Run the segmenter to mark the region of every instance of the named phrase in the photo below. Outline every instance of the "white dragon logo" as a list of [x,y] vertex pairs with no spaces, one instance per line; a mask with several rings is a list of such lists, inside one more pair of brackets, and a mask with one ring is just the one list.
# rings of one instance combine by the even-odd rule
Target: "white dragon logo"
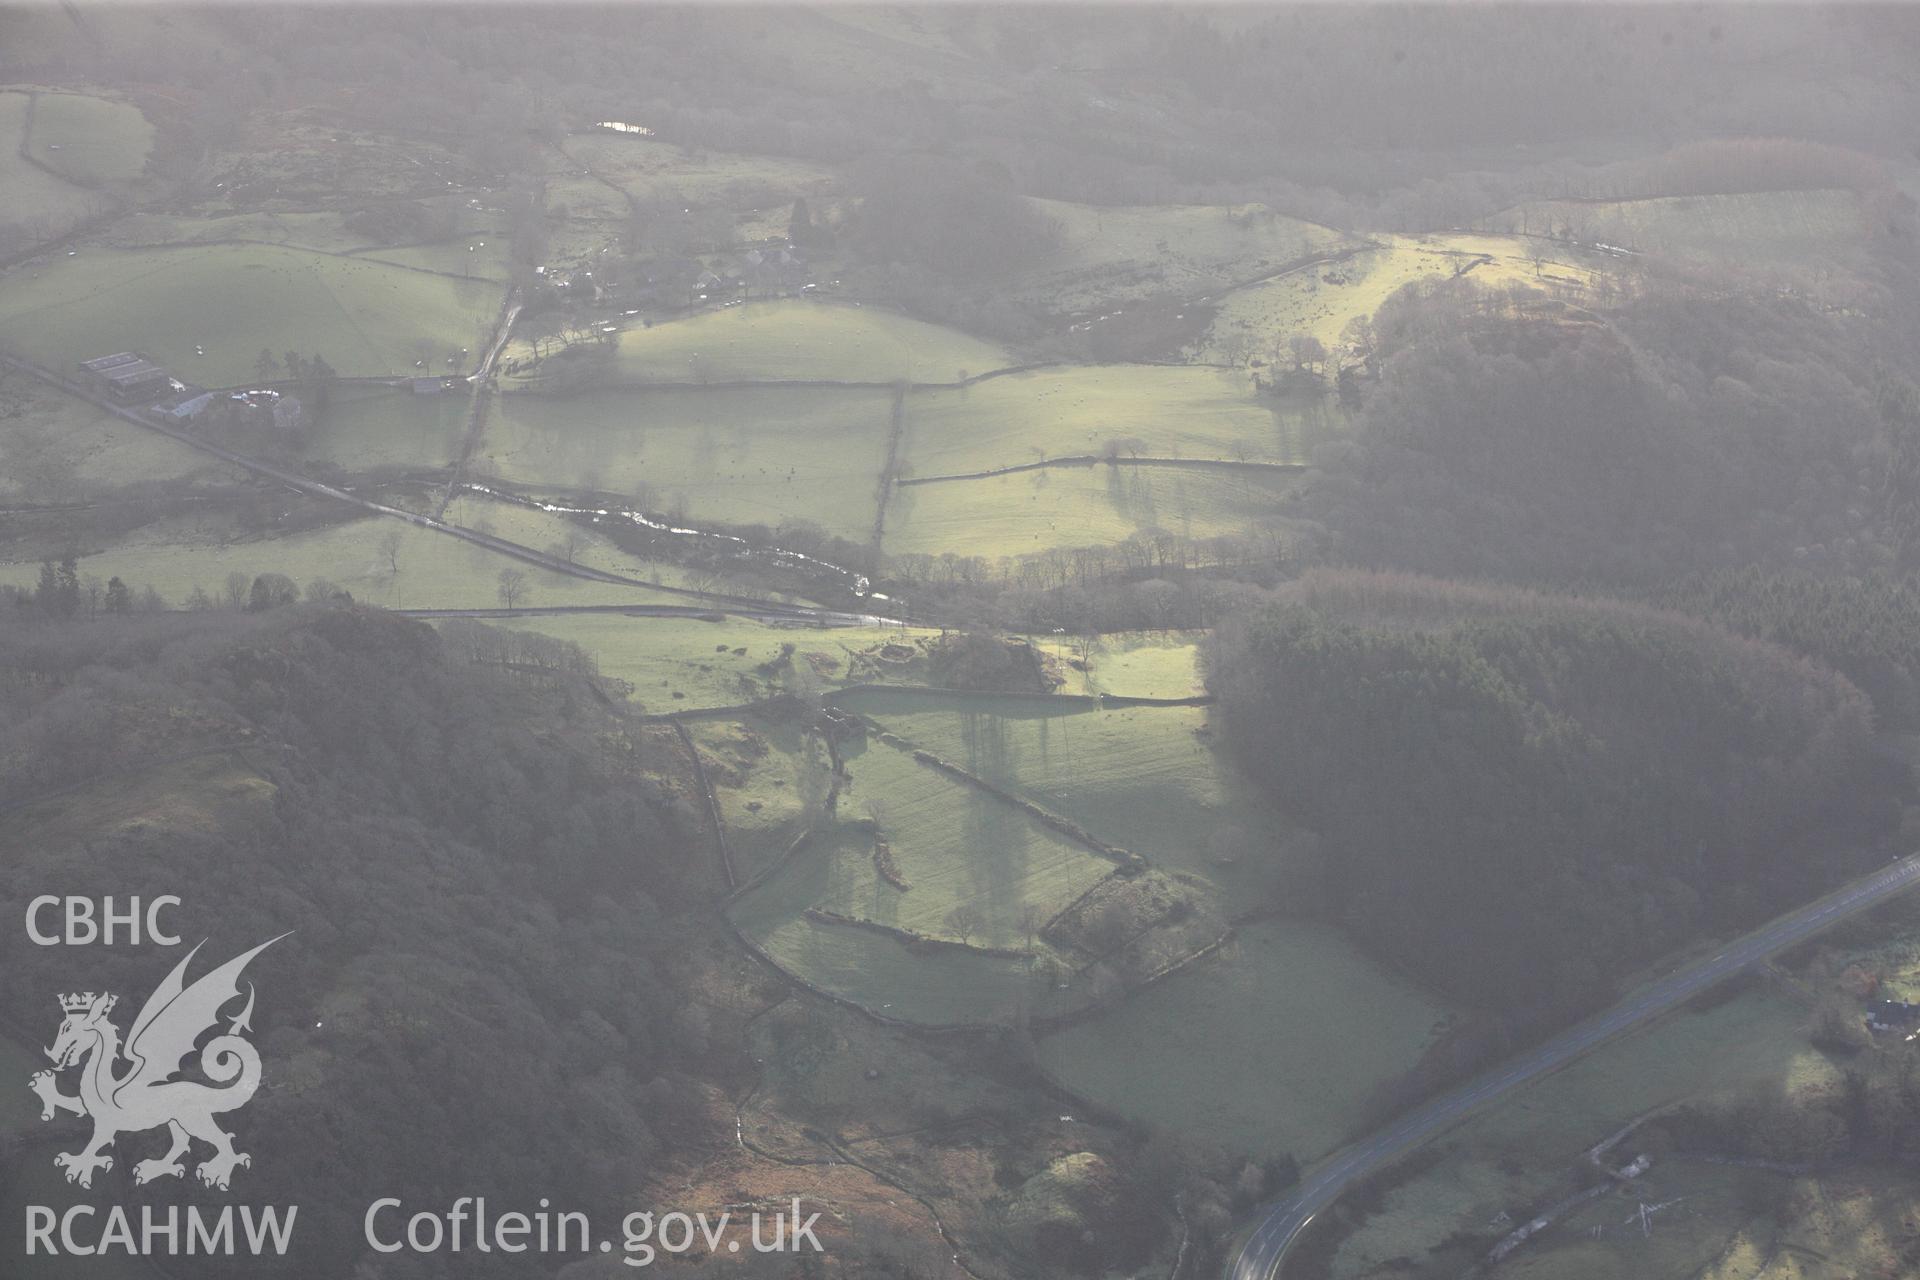
[[[77,993],[59,997],[65,1016],[53,1046],[45,1051],[56,1067],[33,1074],[28,1085],[41,1098],[43,1122],[64,1111],[94,1119],[92,1139],[79,1151],[54,1156],[69,1182],[90,1188],[95,1170],[111,1171],[114,1159],[107,1152],[119,1135],[167,1126],[173,1145],[163,1157],[139,1161],[134,1167],[135,1184],[186,1173],[183,1160],[194,1138],[212,1146],[216,1153],[199,1164],[195,1174],[204,1185],[227,1191],[235,1167],[251,1165],[251,1157],[234,1149],[231,1136],[216,1123],[213,1116],[239,1109],[252,1099],[262,1078],[259,1053],[240,1033],[249,1030],[255,996],[249,982],[246,1007],[231,1022],[227,1033],[213,1037],[199,1052],[199,1069],[212,1084],[174,1078],[202,1035],[219,1024],[221,1008],[240,996],[238,978],[248,963],[280,937],[240,955],[186,987],[183,974],[201,946],[196,946],[153,992],[132,1025],[123,1052],[118,1029],[108,1018],[118,999],[112,994]],[[81,1063],[78,1095],[59,1093],[56,1074]],[[123,1058],[132,1065],[116,1076],[115,1064]]]

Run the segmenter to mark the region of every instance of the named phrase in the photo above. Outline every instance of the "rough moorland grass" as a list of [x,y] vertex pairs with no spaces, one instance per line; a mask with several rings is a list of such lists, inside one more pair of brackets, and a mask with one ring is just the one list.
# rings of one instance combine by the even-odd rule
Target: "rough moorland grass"
[[1780,993],[1759,988],[1700,1011],[1683,1010],[1635,1034],[1608,1045],[1562,1071],[1514,1093],[1446,1137],[1442,1162],[1388,1195],[1384,1207],[1341,1246],[1335,1275],[1356,1278],[1389,1257],[1416,1256],[1458,1230],[1479,1230],[1493,1215],[1537,1202],[1581,1152],[1642,1113],[1676,1101],[1733,1094],[1760,1083],[1786,1090],[1829,1087],[1839,1078],[1836,1066],[1806,1044],[1806,1008]]
[[[617,336],[617,354],[609,376],[624,383],[700,384],[737,381],[946,382],[1012,365],[1015,359],[1004,349],[961,332],[876,307],[807,300],[768,300],[698,312],[682,320],[626,329]],[[517,343],[507,353],[510,362],[529,354],[525,344]],[[527,375],[537,382],[542,370],[536,364]]]
[[1245,533],[1270,524],[1283,495],[1298,481],[1290,475],[1187,466],[1151,467],[1098,464],[1090,467],[1058,467],[989,478],[910,486],[895,486],[887,514],[884,549],[891,554],[951,552],[988,557],[1024,555],[1051,549],[1116,544],[1135,534],[1158,528],[1192,538]]
[[1286,1152],[1306,1161],[1332,1149],[1359,1120],[1370,1090],[1417,1060],[1447,1010],[1369,960],[1335,929],[1296,920],[1247,925],[1216,958],[1134,994],[1119,1006],[1041,1038],[1039,1058],[1049,1073],[1075,1092],[1131,1117],[1259,1157]]
[[71,847],[93,840],[140,832],[166,831],[197,835],[210,835],[271,821],[277,789],[237,752],[217,751],[164,760],[131,776],[112,776],[79,790],[24,805],[7,814],[8,837],[38,846]]
[[1200,876],[1223,890],[1224,914],[1236,914],[1285,897],[1287,872],[1278,848],[1287,825],[1238,774],[1206,728],[1206,708],[1142,707],[1111,709],[1048,705],[1031,700],[951,698],[877,692],[841,695],[841,704],[871,717],[909,741],[1074,821],[1102,840],[1143,855],[1163,869]]
[[829,785],[831,765],[824,745],[796,719],[753,719],[738,721],[693,721],[688,728],[700,751],[721,812],[736,873],[744,881],[775,861],[821,813]]
[[[1397,289],[1422,280],[1450,277],[1472,264],[1468,278],[1488,288],[1514,284],[1583,288],[1595,275],[1590,254],[1548,241],[1511,236],[1451,234],[1424,236],[1390,235],[1375,237],[1382,245],[1336,263],[1296,272],[1234,290],[1220,298],[1212,327],[1189,351],[1190,358],[1213,361],[1225,359],[1236,344],[1245,344],[1251,356],[1269,362],[1293,334],[1309,334],[1337,353],[1347,324],[1357,316],[1371,317]],[[1537,269],[1529,254],[1536,249],[1544,256]]]
[[1196,297],[1273,273],[1301,257],[1341,247],[1348,238],[1334,230],[1281,215],[1262,205],[1101,207],[1039,199],[1035,204],[1060,229],[1060,248],[1023,276],[1023,290],[1061,312],[1085,311],[1132,297],[1162,294]]
[[19,155],[29,98],[25,92],[0,91],[0,192],[4,192],[4,201],[0,203],[0,228],[19,223],[37,239],[54,237],[95,206],[105,206],[105,196],[79,188],[32,164]]
[[125,349],[141,349],[184,379],[208,385],[231,385],[251,380],[260,350],[323,356],[342,376],[411,374],[418,349],[436,352],[479,347],[499,305],[499,288],[486,282],[454,280],[374,262],[253,244],[133,251],[85,247],[77,256],[19,267],[0,280],[0,343],[55,368],[70,371],[76,361]]
[[777,210],[783,231],[793,197],[803,195],[811,196],[832,186],[832,172],[806,162],[767,156],[684,148],[671,142],[590,132],[571,136],[562,144],[564,152],[642,200],[669,197],[700,204],[728,200],[747,187],[785,188],[793,193],[784,197],[787,205]]
[[837,535],[862,540],[870,536],[891,416],[891,393],[876,389],[739,387],[706,389],[608,390],[565,396],[510,394],[499,397],[477,456],[495,475],[521,484],[625,493],[648,511],[681,514],[693,520],[776,526],[788,519],[806,519]]
[[26,397],[18,416],[0,417],[0,496],[27,503],[60,503],[108,493],[128,485],[156,481],[177,481],[191,477],[238,476],[223,464],[179,442],[121,420],[84,402],[22,379],[8,381]]
[[[284,537],[240,538],[226,520],[184,517],[144,528],[124,544],[98,549],[80,548],[82,576],[120,577],[137,591],[150,584],[174,607],[183,604],[196,584],[217,597],[228,574],[283,573],[300,585],[323,577],[363,601],[391,608],[496,608],[498,575],[503,568],[516,567],[526,573],[525,605],[654,603],[682,601],[649,590],[597,583],[549,572],[445,535],[377,516]],[[38,575],[38,563],[29,561],[0,562],[0,583],[31,587]],[[382,544],[385,534],[400,532],[399,574],[393,574]]]
[[968,473],[1069,455],[1102,455],[1110,449],[1144,456],[1291,461],[1273,413],[1256,400],[1246,374],[1233,370],[1124,365],[1049,368],[987,380],[970,386],[917,391],[907,399],[903,456],[913,477]]
[[33,156],[77,184],[87,186],[133,181],[141,176],[152,145],[155,130],[135,105],[81,94],[50,92],[39,94],[28,145]]
[[1742,267],[1765,265],[1790,268],[1812,262],[1857,262],[1865,224],[1860,196],[1846,190],[1805,190],[1656,198],[1607,202],[1543,201],[1520,205],[1486,220],[1492,230],[1523,230],[1610,244],[1664,256],[1735,263]]

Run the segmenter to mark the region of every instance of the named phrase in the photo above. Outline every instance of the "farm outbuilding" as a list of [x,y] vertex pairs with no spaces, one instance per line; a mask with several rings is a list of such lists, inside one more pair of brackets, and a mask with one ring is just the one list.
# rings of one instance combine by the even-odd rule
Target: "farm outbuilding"
[[130,401],[153,398],[172,385],[166,369],[135,352],[122,352],[80,362],[80,366],[105,390],[116,399]]

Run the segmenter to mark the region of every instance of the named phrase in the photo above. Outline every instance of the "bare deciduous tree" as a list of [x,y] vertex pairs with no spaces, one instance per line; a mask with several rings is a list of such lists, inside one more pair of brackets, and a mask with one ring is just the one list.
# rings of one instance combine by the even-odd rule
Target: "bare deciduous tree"
[[507,568],[501,570],[498,576],[498,597],[503,607],[510,610],[518,607],[519,602],[524,599],[529,589],[525,572],[517,568]]

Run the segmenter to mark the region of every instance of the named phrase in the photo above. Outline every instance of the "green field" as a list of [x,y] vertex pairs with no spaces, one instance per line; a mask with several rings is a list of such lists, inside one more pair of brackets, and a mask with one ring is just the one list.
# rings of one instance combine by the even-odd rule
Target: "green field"
[[1204,632],[1180,632],[1112,633],[1093,638],[1089,651],[1088,691],[1129,697],[1184,698],[1204,693],[1199,648]]
[[731,388],[600,391],[568,396],[509,394],[500,396],[476,456],[491,473],[511,482],[562,490],[581,489],[623,493],[647,511],[684,515],[687,519],[776,526],[786,519],[807,519],[835,534],[862,541],[870,536],[891,415],[890,392],[822,386],[815,388]]
[[[698,312],[682,320],[624,329],[617,337],[617,354],[610,376],[618,382],[638,384],[786,381],[887,383],[904,382],[944,383],[1011,365],[1015,359],[1002,348],[949,328],[920,321],[881,308],[808,300],[769,300]],[[515,342],[504,355],[505,367],[513,368],[531,354],[526,342]],[[530,370],[536,382],[540,368]]]
[[[1002,800],[930,769],[895,747],[873,743],[842,747],[851,779],[842,785],[838,823],[820,831],[794,855],[733,905],[732,918],[784,968],[818,986],[890,1016],[921,1022],[1006,1020],[1022,1008],[1041,1013],[1072,1007],[1088,998],[1087,979],[1073,972],[1038,933],[1043,922],[1112,872],[1114,863],[1053,831]],[[1026,958],[1002,957],[954,947],[910,947],[900,938],[806,916],[809,907],[926,936],[1025,952]],[[876,833],[886,841],[900,885],[883,876],[876,853]],[[955,912],[965,907],[977,917],[972,926],[957,925]]]
[[334,211],[236,211],[223,205],[200,206],[191,212],[138,210],[116,219],[97,233],[98,243],[105,247],[125,249],[149,249],[248,240],[330,252],[344,252],[362,243],[344,227],[342,215]]
[[39,93],[28,146],[35,157],[80,186],[129,182],[142,176],[155,131],[138,108],[126,103],[73,93]]
[[[497,574],[507,566],[523,570],[529,583],[522,603],[532,605],[684,602],[643,588],[602,584],[542,570],[447,535],[375,516],[284,537],[239,537],[225,519],[181,517],[143,529],[125,544],[93,551],[82,547],[82,576],[120,577],[137,592],[150,584],[173,606],[182,605],[196,585],[218,597],[228,574],[283,573],[300,586],[323,577],[363,601],[391,608],[492,608],[497,606]],[[30,587],[39,575],[37,561],[0,562],[0,582]],[[385,534],[400,533],[399,574],[393,574],[383,546]]]
[[1051,549],[1116,544],[1133,535],[1157,529],[1196,539],[1227,534],[1244,534],[1270,525],[1282,497],[1298,480],[1288,474],[1178,466],[1148,467],[1098,465],[1059,467],[975,480],[895,487],[887,515],[884,548],[890,554],[954,552],[985,557],[1024,555]]
[[843,694],[838,703],[873,718],[908,741],[1073,820],[1104,841],[1143,855],[1162,870],[1187,872],[1219,887],[1229,916],[1271,903],[1286,905],[1285,864],[1278,847],[1288,832],[1284,820],[1241,778],[1206,726],[1207,709],[1190,707],[1089,708],[1084,704],[1053,707],[1030,699],[948,698],[875,692]]
[[1517,206],[1487,220],[1488,229],[1576,239],[1588,243],[1603,243],[1674,258],[1789,269],[1811,263],[1860,264],[1867,220],[1859,195],[1847,190],[1805,190],[1656,198],[1614,201],[1539,201]]
[[1266,276],[1303,257],[1336,249],[1348,241],[1342,233],[1280,214],[1262,205],[1103,207],[1037,199],[1036,205],[1060,230],[1061,246],[1026,274],[1020,292],[1044,300],[1056,312],[1082,312],[1147,295],[1198,296]]
[[[630,681],[635,687],[634,697],[649,710],[663,712],[734,706],[774,696],[796,682],[803,687],[831,687],[834,675],[809,673],[844,670],[846,655],[841,646],[856,648],[900,637],[900,628],[818,628],[810,626],[769,624],[731,617],[714,623],[693,618],[627,618],[616,615],[572,615],[522,618],[491,624],[533,630],[576,643],[597,656],[602,674]],[[792,663],[799,676],[789,679],[782,670],[760,671],[762,664],[778,660],[783,645],[795,645]],[[536,589],[533,604],[549,602]],[[683,604],[694,603],[682,598],[660,602]]]
[[335,389],[323,418],[309,431],[303,448],[306,458],[335,465],[347,473],[358,474],[388,470],[425,471],[447,467],[460,455],[471,399],[465,391],[423,396],[413,394],[410,389],[372,386]]
[[912,887],[903,892],[876,875],[870,838],[809,850],[768,886],[777,892],[818,907],[931,936],[957,937],[946,916],[962,904],[975,908],[986,923],[972,941],[996,947],[1023,948],[1035,945],[1021,924],[1022,911],[1035,906],[1048,918],[1113,870],[1112,862],[1036,822],[1032,817],[998,799],[928,768],[898,749],[876,743],[865,750],[842,750],[852,777],[839,802],[844,811],[873,818],[887,837],[899,870]]
[[25,92],[0,91],[0,191],[5,193],[4,205],[0,205],[0,233],[5,233],[15,248],[53,237],[97,207],[104,207],[106,197],[84,190],[27,161],[20,153],[30,97]]
[[1369,960],[1332,927],[1298,920],[1245,925],[1219,956],[1134,995],[1118,1006],[1041,1038],[1040,1059],[1048,1073],[1075,1093],[1133,1118],[1259,1157],[1287,1152],[1305,1162],[1334,1147],[1361,1121],[1369,1092],[1418,1059],[1447,1010]]
[[910,950],[895,939],[865,930],[820,922],[798,913],[786,895],[757,888],[736,902],[728,911],[740,931],[778,967],[833,995],[887,1017],[921,1025],[974,1024],[1010,1021],[1017,1011],[1059,994],[1039,989],[1026,961],[945,947],[937,951]]
[[[447,241],[434,244],[366,249],[356,255],[367,260],[492,282],[497,287],[504,288],[510,274],[509,243],[505,230],[479,227]],[[470,370],[478,361],[477,347],[475,353],[462,367]]]
[[1273,413],[1255,398],[1246,375],[1229,369],[1122,366],[1054,367],[1000,377],[970,386],[917,391],[908,398],[903,452],[908,468],[903,474],[920,477],[969,473],[1063,456],[1107,454],[1293,462]]
[[71,370],[76,361],[127,349],[141,350],[184,379],[206,385],[235,385],[251,379],[260,350],[323,356],[341,376],[411,374],[415,359],[443,360],[449,351],[480,347],[500,303],[497,285],[457,280],[368,261],[252,244],[131,251],[89,247],[44,266],[22,267],[0,278],[0,343],[56,369]]
[[22,502],[57,503],[108,493],[128,485],[234,475],[223,463],[158,433],[140,428],[55,390],[21,379],[7,379],[8,387],[16,387],[26,397],[18,416],[0,417],[0,495]]

